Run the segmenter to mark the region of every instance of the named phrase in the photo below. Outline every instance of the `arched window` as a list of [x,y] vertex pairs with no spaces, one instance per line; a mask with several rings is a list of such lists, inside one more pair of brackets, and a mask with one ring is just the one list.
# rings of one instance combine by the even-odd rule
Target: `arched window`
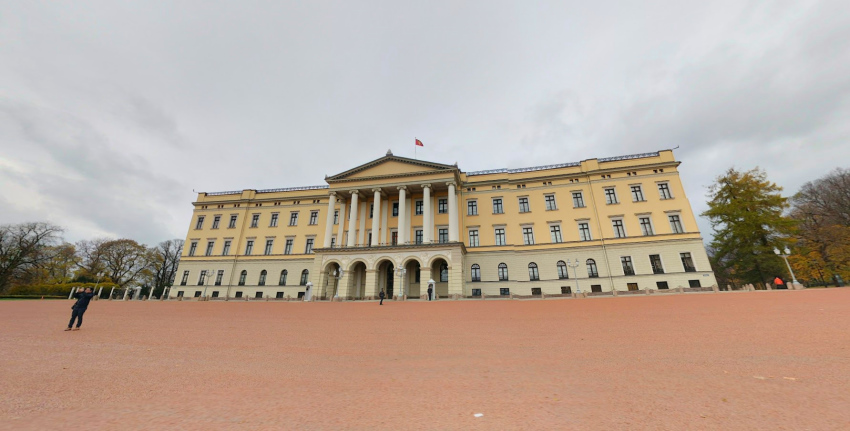
[[260,286],[264,286],[266,281],[267,272],[266,270],[262,270],[258,281],[258,285]]
[[565,262],[563,261],[558,261],[557,264],[557,271],[559,279],[567,279],[569,278],[569,274],[567,266]]
[[244,286],[245,284],[247,275],[247,271],[246,270],[242,270],[240,274],[240,277],[238,283],[239,286]]
[[471,280],[474,282],[478,282],[481,280],[480,275],[480,266],[477,264],[473,264],[471,268]]
[[309,272],[306,268],[302,272],[301,276],[300,285],[305,286],[307,283]]
[[588,277],[593,278],[599,277],[597,268],[596,263],[594,259],[588,259],[586,262],[587,267]]
[[506,264],[504,263],[500,263],[498,267],[498,271],[499,281],[508,281],[508,268]]
[[539,280],[539,276],[538,267],[536,263],[532,262],[533,263],[529,263],[528,267],[529,271],[529,277],[530,281],[534,281]]
[[448,282],[449,280],[448,268],[447,263],[442,263],[440,267],[440,282]]
[[280,274],[279,285],[282,286],[286,285],[286,283],[288,272],[285,268],[284,270],[282,270]]

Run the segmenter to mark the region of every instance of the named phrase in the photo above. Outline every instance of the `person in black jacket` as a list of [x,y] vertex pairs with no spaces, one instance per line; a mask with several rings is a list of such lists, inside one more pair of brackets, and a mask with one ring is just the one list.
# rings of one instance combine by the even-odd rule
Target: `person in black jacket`
[[379,305],[382,305],[383,301],[385,297],[385,293],[383,289],[380,291],[379,298],[380,296],[380,301]]
[[91,288],[86,288],[84,292],[76,292],[73,297],[78,299],[72,307],[72,314],[71,319],[65,331],[71,331],[75,320],[77,320],[76,328],[73,330],[79,330],[83,320],[83,316],[91,300],[94,296]]

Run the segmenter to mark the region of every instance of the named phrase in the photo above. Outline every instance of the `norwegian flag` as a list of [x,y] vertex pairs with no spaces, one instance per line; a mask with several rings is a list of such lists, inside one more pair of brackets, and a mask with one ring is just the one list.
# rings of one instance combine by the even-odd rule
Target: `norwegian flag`
[[415,146],[424,147],[423,143],[418,139],[415,139]]

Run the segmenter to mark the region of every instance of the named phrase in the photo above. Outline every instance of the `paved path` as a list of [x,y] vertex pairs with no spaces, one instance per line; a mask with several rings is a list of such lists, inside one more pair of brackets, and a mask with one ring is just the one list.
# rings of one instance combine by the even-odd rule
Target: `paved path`
[[850,289],[814,289],[810,290],[624,297],[592,300],[387,302],[381,307],[377,303],[171,302],[92,302],[81,331],[62,332],[70,316],[70,301],[0,301],[0,429],[21,430],[72,429],[97,430],[173,429],[364,430],[512,430],[516,429],[603,430],[850,430]]

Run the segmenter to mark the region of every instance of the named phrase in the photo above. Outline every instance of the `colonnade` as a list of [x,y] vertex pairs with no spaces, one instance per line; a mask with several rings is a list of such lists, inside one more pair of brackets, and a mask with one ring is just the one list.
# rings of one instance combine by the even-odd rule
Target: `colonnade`
[[[356,235],[358,227],[358,218],[361,212],[360,203],[362,193],[358,190],[351,190],[347,193],[351,196],[348,228],[349,232],[345,246],[350,247],[361,245],[376,247],[381,244],[381,233],[387,229],[387,216],[382,209],[382,200],[385,196],[384,188],[372,188],[373,196],[373,207],[371,227],[372,236],[369,244],[364,244],[365,241],[358,241],[358,237],[362,237],[363,233]],[[342,246],[342,240],[345,232],[346,200],[339,191],[330,191],[329,196],[323,247],[327,248],[332,246],[334,213],[338,202],[339,206],[338,226],[336,237],[338,242],[336,246]],[[402,185],[396,187],[399,196],[397,244],[405,244],[414,242],[409,236],[411,229],[407,215],[408,186]],[[431,198],[432,184],[422,184],[423,196],[423,211],[422,242],[428,244],[435,240]],[[457,207],[456,182],[447,182],[448,192],[448,242],[455,242],[459,241],[458,211]],[[364,197],[364,204],[368,203]],[[389,243],[389,238],[384,239]]]

